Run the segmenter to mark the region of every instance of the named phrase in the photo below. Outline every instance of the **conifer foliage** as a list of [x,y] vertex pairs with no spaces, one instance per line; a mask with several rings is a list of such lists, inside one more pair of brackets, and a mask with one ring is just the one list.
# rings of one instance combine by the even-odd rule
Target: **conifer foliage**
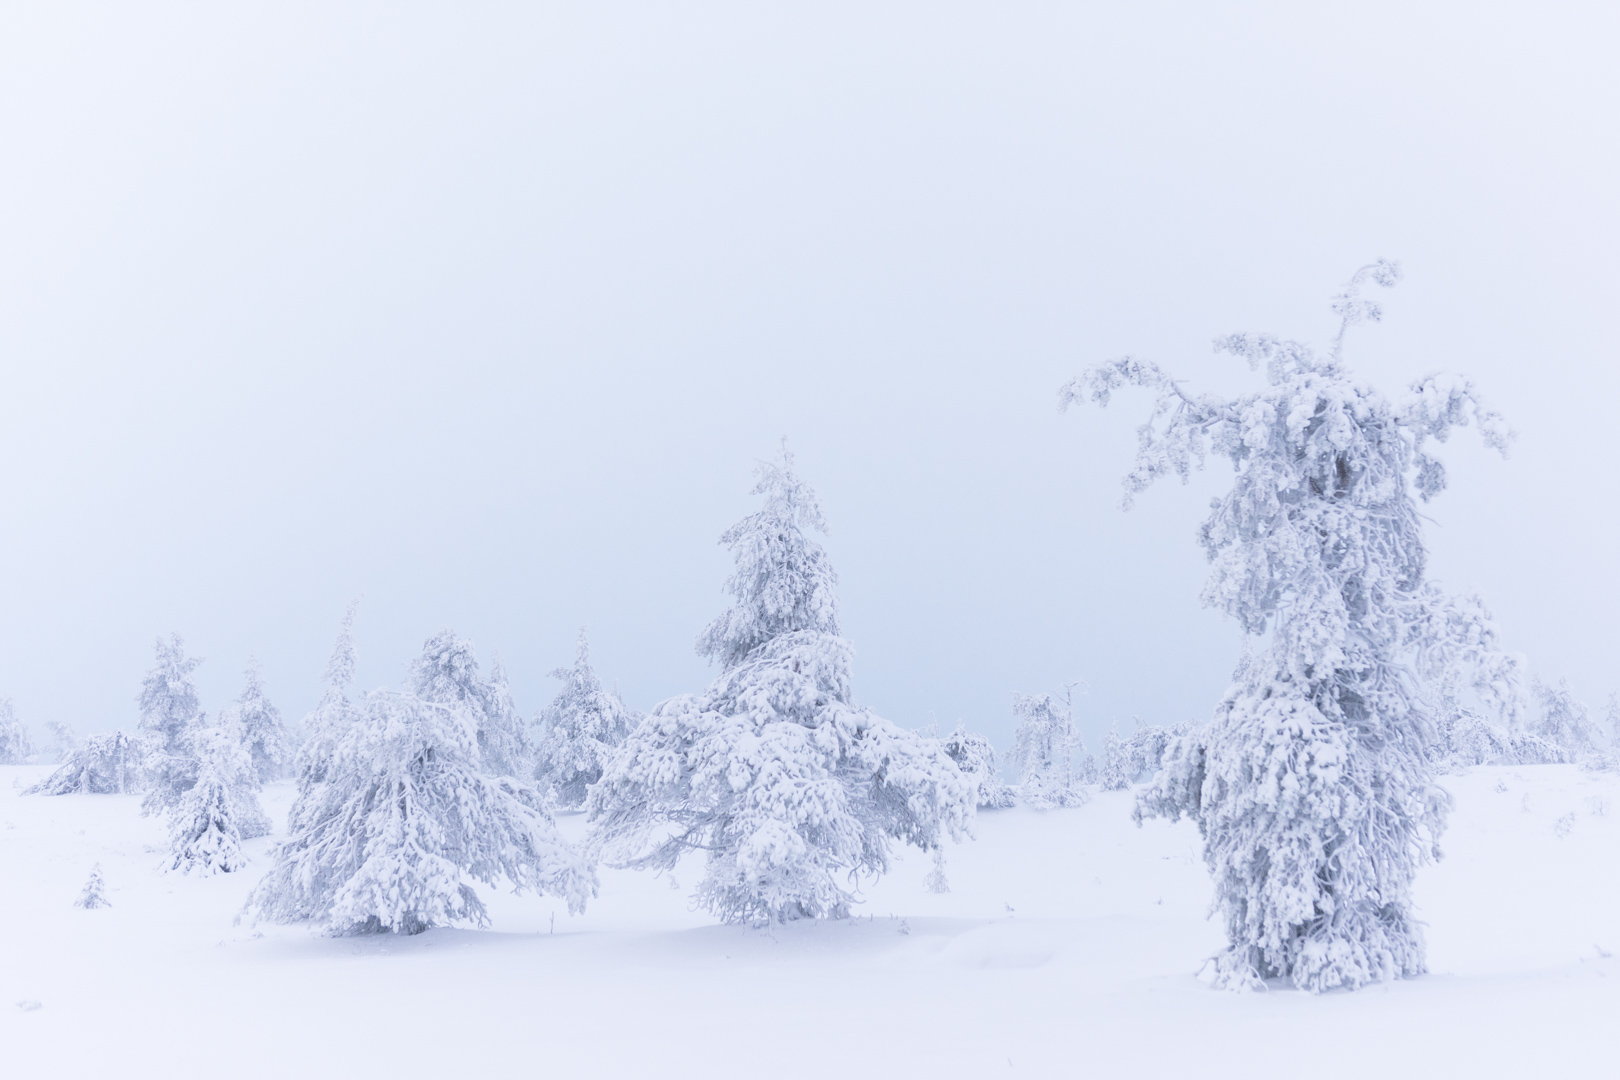
[[138,730],[145,743],[145,768],[151,789],[143,806],[148,811],[170,808],[195,781],[197,766],[191,741],[193,733],[203,722],[198,695],[192,676],[201,659],[186,657],[181,636],[175,632],[168,643],[157,638],[155,663],[146,675],[138,699],[140,711]]
[[0,764],[11,765],[23,765],[35,751],[25,726],[17,716],[11,699],[4,698],[0,700]]
[[1092,368],[1062,389],[1061,401],[1106,403],[1119,387],[1140,386],[1157,395],[1152,415],[1140,431],[1136,467],[1126,476],[1126,500],[1167,474],[1184,477],[1211,452],[1229,459],[1237,472],[1232,491],[1215,501],[1199,536],[1213,569],[1203,600],[1233,616],[1248,635],[1271,634],[1269,648],[1244,665],[1207,728],[1169,747],[1164,769],[1138,801],[1138,814],[1191,815],[1200,828],[1231,946],[1215,962],[1216,984],[1243,988],[1277,976],[1314,991],[1415,974],[1424,970],[1424,947],[1409,895],[1418,864],[1437,852],[1449,800],[1432,782],[1434,731],[1428,692],[1480,648],[1494,648],[1493,632],[1467,603],[1457,604],[1424,579],[1426,556],[1414,494],[1427,501],[1444,490],[1446,472],[1427,446],[1473,421],[1489,446],[1505,452],[1511,434],[1499,416],[1482,407],[1468,381],[1440,375],[1423,379],[1398,403],[1353,380],[1340,358],[1346,328],[1381,314],[1359,291],[1365,284],[1394,285],[1398,268],[1382,262],[1359,270],[1333,303],[1341,325],[1328,353],[1265,335],[1233,335],[1216,346],[1266,369],[1266,388],[1235,399],[1189,395],[1155,364],[1127,357]]
[[601,777],[607,761],[640,721],[642,715],[628,708],[616,693],[604,688],[590,664],[586,631],[581,628],[574,665],[553,670],[550,675],[563,681],[563,688],[539,717],[542,730],[537,749],[535,777],[540,786],[553,792],[558,806],[575,810],[584,804],[588,787]]
[[834,572],[822,549],[805,532],[826,527],[813,490],[795,475],[786,449],[774,463],[760,465],[755,493],[765,504],[722,535],[737,568],[725,586],[736,602],[699,636],[698,652],[718,662],[722,671],[706,690],[662,701],[622,745],[588,795],[587,810],[608,857],[637,868],[672,869],[685,852],[706,852],[706,873],[697,890],[697,900],[726,921],[756,923],[847,914],[855,880],[887,870],[893,839],[936,852],[946,836],[960,836],[973,810],[974,790],[937,741],[903,730],[854,703],[849,685],[853,648],[839,635]]

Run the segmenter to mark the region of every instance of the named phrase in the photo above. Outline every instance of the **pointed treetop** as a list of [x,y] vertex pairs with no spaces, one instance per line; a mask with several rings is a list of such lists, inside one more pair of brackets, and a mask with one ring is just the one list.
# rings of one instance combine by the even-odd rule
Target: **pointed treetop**
[[356,597],[347,608],[333,651],[323,678],[327,688],[322,700],[330,700],[345,696],[353,681],[356,662],[356,654],[353,637],[353,624],[360,598]]
[[758,464],[753,494],[765,496],[765,507],[736,523],[721,536],[721,542],[732,550],[736,569],[724,586],[737,602],[706,629],[696,643],[699,654],[719,661],[726,670],[733,668],[761,644],[788,632],[811,631],[837,636],[836,575],[822,547],[804,534],[809,529],[828,531],[815,491],[792,471],[792,456],[784,444],[776,461]]

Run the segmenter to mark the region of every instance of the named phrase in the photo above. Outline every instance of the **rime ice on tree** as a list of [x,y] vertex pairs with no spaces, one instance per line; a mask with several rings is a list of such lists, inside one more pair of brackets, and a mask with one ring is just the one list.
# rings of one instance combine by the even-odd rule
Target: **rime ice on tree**
[[834,573],[822,548],[805,535],[806,529],[826,529],[814,493],[793,474],[785,449],[776,463],[760,465],[755,492],[766,504],[723,534],[737,566],[726,587],[736,602],[699,636],[698,651],[720,663],[721,673],[703,692],[665,700],[629,735],[588,795],[587,810],[609,855],[632,867],[670,870],[686,851],[706,852],[706,873],[696,893],[700,902],[725,920],[756,923],[847,914],[854,877],[886,871],[892,839],[937,851],[945,836],[961,834],[973,810],[973,788],[936,741],[905,731],[853,703],[850,690],[851,646],[838,635]]
[[627,707],[615,692],[605,690],[589,662],[586,634],[582,627],[579,635],[575,662],[571,667],[554,669],[550,675],[563,681],[562,689],[540,717],[544,733],[538,741],[535,776],[538,783],[554,792],[559,806],[575,810],[584,804],[587,788],[602,776],[605,764],[615,749],[625,741],[642,716]]
[[464,705],[477,721],[477,743],[486,769],[494,775],[521,776],[528,772],[531,749],[525,727],[512,702],[505,674],[497,659],[490,679],[481,678],[473,644],[447,628],[425,642],[422,654],[410,667],[413,690],[421,700],[450,705]]
[[1083,744],[1072,723],[1072,686],[1066,689],[1061,699],[1049,694],[1029,696],[1017,693],[1013,694],[1013,712],[1019,718],[1013,755],[1019,783],[1018,798],[1025,805],[1039,810],[1083,805],[1091,798],[1084,788],[1075,761],[1076,755],[1085,753]]
[[1233,616],[1251,636],[1271,632],[1270,648],[1244,665],[1206,732],[1177,741],[1166,754],[1165,768],[1138,802],[1138,814],[1191,815],[1199,824],[1231,946],[1215,961],[1218,985],[1247,986],[1277,975],[1311,991],[1358,985],[1424,971],[1423,941],[1411,910],[1410,887],[1417,865],[1436,851],[1449,801],[1432,782],[1433,727],[1426,692],[1471,656],[1494,647],[1493,632],[1468,603],[1454,602],[1425,580],[1425,552],[1413,490],[1426,501],[1445,488],[1445,470],[1427,447],[1473,419],[1489,446],[1505,452],[1510,433],[1499,416],[1481,407],[1468,381],[1439,375],[1420,380],[1399,404],[1352,380],[1339,356],[1345,329],[1380,312],[1358,292],[1365,281],[1394,285],[1397,268],[1383,262],[1360,270],[1333,303],[1342,324],[1327,356],[1299,343],[1255,335],[1233,335],[1216,346],[1266,368],[1267,388],[1235,399],[1189,395],[1153,363],[1128,358],[1093,367],[1062,390],[1062,403],[1089,400],[1103,406],[1121,386],[1142,386],[1157,395],[1153,414],[1140,430],[1137,465],[1125,480],[1127,499],[1170,473],[1183,477],[1211,451],[1229,459],[1237,471],[1233,489],[1214,503],[1199,536],[1213,569],[1203,600]]
[[375,691],[357,705],[346,696],[353,670],[352,608],[326,674],[328,687],[314,721],[316,736],[300,755],[299,795],[289,815],[289,837],[275,849],[273,867],[249,897],[248,910],[278,922],[311,920],[336,933],[388,932],[411,933],[456,922],[487,923],[474,881],[494,885],[500,881],[566,898],[571,910],[580,911],[597,886],[591,866],[561,839],[537,792],[509,777],[489,776],[479,736],[482,718],[466,699],[430,702],[412,693]]
[[151,789],[143,805],[143,811],[166,810],[195,782],[197,768],[190,737],[202,721],[198,697],[191,675],[202,659],[185,657],[181,635],[174,633],[167,644],[160,637],[156,643],[156,662],[145,677],[139,697],[140,716],[138,730],[146,742],[145,765]]
[[973,787],[976,807],[999,809],[1011,807],[1015,801],[1014,790],[1001,779],[994,748],[984,735],[968,732],[963,724],[959,723],[956,729],[942,742],[943,749]]

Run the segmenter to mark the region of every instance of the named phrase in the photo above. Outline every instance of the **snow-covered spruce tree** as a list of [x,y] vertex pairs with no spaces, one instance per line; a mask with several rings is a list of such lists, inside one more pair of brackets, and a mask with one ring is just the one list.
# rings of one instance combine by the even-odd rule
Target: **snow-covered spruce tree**
[[28,794],[58,795],[77,794],[127,794],[138,790],[142,773],[142,743],[122,731],[92,734],[71,750],[63,763],[42,781],[27,790]]
[[538,718],[543,733],[537,743],[535,779],[544,788],[553,792],[559,807],[576,809],[584,805],[587,788],[601,777],[606,762],[641,720],[641,714],[629,709],[616,693],[604,688],[590,665],[586,635],[583,627],[579,634],[574,665],[554,670],[549,674],[563,681],[563,687]]
[[1030,696],[1013,693],[1013,711],[1019,722],[1015,733],[1014,762],[1018,779],[1018,798],[1026,807],[1045,809],[1080,806],[1089,801],[1090,796],[1083,785],[1074,759],[1087,753],[1073,722],[1072,685],[1065,688],[1061,699],[1048,694]]
[[410,665],[410,678],[415,695],[428,702],[465,705],[477,721],[477,741],[485,768],[494,775],[523,776],[528,773],[532,750],[524,724],[513,705],[503,669],[497,659],[491,679],[482,679],[473,644],[446,628],[425,642],[422,655]]
[[44,724],[51,735],[51,742],[47,750],[53,761],[60,763],[65,761],[78,744],[78,740],[69,726],[61,721],[49,720]]
[[74,902],[74,906],[82,909],[93,910],[112,905],[105,895],[105,884],[101,865],[98,863],[93,866],[89,877],[79,896]]
[[1530,733],[1563,750],[1569,761],[1577,761],[1601,753],[1605,737],[1584,703],[1575,698],[1564,678],[1554,687],[1536,677],[1531,684],[1534,701],[1533,718]]
[[432,702],[411,694],[378,689],[366,696],[362,718],[336,739],[321,782],[311,786],[290,818],[298,825],[274,851],[274,866],[249,897],[248,910],[277,922],[311,920],[335,933],[395,932],[409,934],[461,921],[485,926],[488,918],[472,882],[494,885],[503,878],[519,891],[533,889],[564,898],[575,912],[595,893],[596,879],[590,864],[561,839],[536,790],[507,776],[495,777],[485,771],[478,739],[479,719],[466,702]]
[[251,762],[256,786],[260,786],[283,775],[293,760],[292,743],[279,710],[265,695],[261,673],[256,663],[251,662],[245,672],[244,690],[235,702],[225,710],[222,716],[222,726],[236,731]]
[[160,637],[156,642],[156,662],[145,677],[138,699],[140,710],[138,730],[145,742],[144,765],[150,788],[142,812],[167,811],[195,781],[197,765],[190,738],[203,721],[192,673],[203,660],[185,657],[181,635],[174,633],[167,644]]
[[1102,789],[1108,791],[1124,790],[1130,787],[1135,774],[1130,757],[1130,747],[1128,741],[1119,737],[1117,725],[1110,728],[1103,745],[1103,758],[1099,783]]
[[170,853],[165,868],[186,873],[228,873],[242,869],[247,863],[240,841],[266,835],[271,829],[254,793],[259,783],[250,754],[243,748],[241,733],[222,725],[193,732],[192,741],[196,762],[196,781],[177,799],[169,815]]
[[1398,404],[1351,378],[1340,357],[1346,328],[1381,313],[1359,290],[1369,280],[1388,287],[1399,278],[1395,265],[1383,261],[1358,271],[1332,305],[1341,325],[1328,354],[1270,336],[1234,335],[1216,345],[1267,369],[1267,387],[1235,399],[1189,395],[1156,365],[1128,357],[1092,368],[1062,389],[1061,401],[1106,403],[1121,386],[1141,386],[1157,395],[1153,413],[1139,431],[1137,465],[1126,477],[1126,501],[1164,475],[1186,476],[1211,451],[1232,461],[1236,474],[1232,491],[1215,501],[1199,536],[1213,569],[1203,600],[1233,616],[1248,635],[1271,633],[1269,648],[1244,664],[1206,731],[1176,741],[1152,786],[1138,798],[1137,815],[1190,816],[1198,822],[1231,945],[1213,964],[1216,985],[1244,987],[1278,976],[1312,992],[1423,972],[1424,946],[1409,897],[1417,865],[1437,851],[1449,800],[1432,782],[1433,725],[1425,692],[1491,636],[1482,621],[1425,580],[1426,555],[1413,491],[1426,501],[1444,490],[1445,470],[1426,447],[1473,419],[1488,445],[1505,453],[1511,433],[1498,415],[1483,408],[1467,380],[1426,377]]
[[1002,780],[993,746],[985,736],[967,731],[961,722],[943,742],[943,749],[973,787],[977,808],[1001,809],[1011,807],[1016,802],[1014,790]]
[[23,764],[35,751],[25,726],[16,715],[12,700],[8,698],[0,698],[0,764],[15,765]]
[[358,604],[357,600],[347,609],[323,678],[324,690],[316,708],[304,718],[305,740],[294,755],[293,768],[298,787],[299,795],[292,808],[294,820],[289,822],[289,832],[298,832],[296,817],[299,807],[313,804],[310,799],[312,789],[324,781],[328,764],[335,753],[338,742],[362,719],[363,712],[349,697],[356,665],[353,624]]
[[[724,921],[754,923],[846,915],[859,877],[887,871],[892,839],[935,852],[947,835],[961,835],[973,811],[973,788],[936,741],[901,729],[853,702],[849,684],[853,648],[839,635],[834,572],[822,548],[806,536],[806,530],[826,528],[813,490],[794,475],[786,448],[776,462],[759,466],[756,493],[766,505],[722,534],[737,566],[726,587],[736,602],[698,637],[698,652],[720,663],[721,673],[702,693],[666,699],[630,734],[587,795],[587,811],[609,860],[637,868],[670,870],[687,851],[706,852],[706,872],[696,898]],[[937,872],[930,888],[945,887]]]

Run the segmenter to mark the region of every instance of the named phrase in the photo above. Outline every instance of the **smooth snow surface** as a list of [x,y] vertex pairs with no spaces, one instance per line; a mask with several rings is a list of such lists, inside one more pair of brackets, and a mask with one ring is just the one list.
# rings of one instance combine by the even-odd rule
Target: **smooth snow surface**
[[[1556,765],[1475,769],[1442,781],[1457,798],[1442,863],[1419,872],[1415,901],[1428,927],[1431,976],[1316,997],[1281,986],[1261,995],[1211,991],[1194,977],[1201,960],[1223,945],[1218,925],[1205,919],[1211,891],[1192,825],[1130,824],[1130,792],[1104,792],[1075,810],[981,812],[975,841],[950,848],[951,894],[927,892],[928,855],[907,850],[894,873],[866,891],[857,919],[760,931],[718,926],[688,900],[701,868],[683,866],[677,880],[604,869],[600,898],[572,919],[561,901],[486,891],[493,930],[433,930],[415,937],[325,938],[300,927],[232,925],[275,837],[246,842],[247,871],[204,878],[161,873],[163,822],[140,816],[138,795],[20,796],[48,769],[0,766],[0,1060],[4,1076],[489,1077],[528,1075],[619,1077],[1375,1076],[1604,1076],[1615,1059],[1613,1023],[1620,1006],[1620,812],[1620,779]],[[94,864],[101,863],[111,907],[87,911],[73,906]],[[281,824],[293,790],[281,783],[265,791],[266,810]],[[584,819],[561,816],[563,832],[578,839]]]

